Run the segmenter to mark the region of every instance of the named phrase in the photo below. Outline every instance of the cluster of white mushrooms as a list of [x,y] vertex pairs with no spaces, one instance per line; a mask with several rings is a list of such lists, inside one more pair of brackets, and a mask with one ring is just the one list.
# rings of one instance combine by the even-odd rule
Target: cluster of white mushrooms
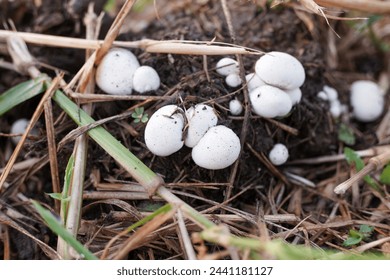
[[[224,168],[232,164],[238,157],[240,153],[240,140],[232,130],[222,125],[217,125],[218,119],[213,107],[203,104],[198,104],[185,110],[175,105],[168,105],[161,108],[153,114],[147,124],[145,131],[145,142],[149,150],[157,156],[168,156],[178,151],[185,145],[192,149],[192,157],[195,163],[204,168],[215,170]],[[262,56],[255,64],[255,72],[246,75],[245,80],[253,113],[266,118],[272,118],[283,117],[289,114],[294,105],[300,102],[302,95],[300,88],[305,80],[305,71],[302,64],[293,56],[284,52],[273,51]],[[141,66],[133,53],[126,49],[112,48],[102,60],[97,69],[96,76],[96,83],[105,92],[109,94],[128,95],[134,90],[141,93],[159,89],[160,79],[158,73],[152,68],[148,66]],[[374,121],[383,113],[384,105],[383,91],[374,82],[366,81],[358,81],[352,84],[350,98],[354,117],[358,120],[364,122]],[[216,71],[224,77],[227,85],[234,88],[242,84],[238,62],[231,58],[225,57],[217,62]],[[330,112],[335,119],[348,110],[339,100],[337,90],[325,85],[318,97],[329,102],[330,106]],[[269,153],[269,159],[275,165],[281,165],[287,161],[289,154],[288,149],[281,143],[276,143]],[[237,115],[242,113],[243,107],[239,99],[232,99],[229,104],[230,114]]]
[[[384,100],[384,92],[377,83],[367,80],[359,80],[352,83],[350,87],[350,102],[352,109],[352,116],[357,120],[361,122],[371,122],[377,120],[383,113],[385,101]],[[322,91],[319,92],[317,96],[321,99],[329,102],[331,115],[335,118],[339,118],[341,114],[348,112],[348,107],[339,101],[337,89],[325,85]]]
[[206,169],[215,170],[226,168],[236,161],[240,153],[241,145],[238,136],[228,127],[221,125],[217,125],[218,118],[213,108],[205,104],[198,104],[185,111],[176,105],[168,105],[160,108],[152,115],[146,126],[144,137],[147,148],[154,154],[158,156],[168,156],[178,151],[185,145],[192,149],[192,158],[197,165]]
[[[300,88],[303,84],[305,80],[305,72],[302,64],[294,57],[286,53],[274,51],[263,56],[255,63],[255,72],[247,74],[245,77],[252,109],[253,113],[266,118],[284,117],[289,114],[293,106],[300,102],[302,95]],[[216,65],[217,72],[221,75],[226,76],[225,80],[228,86],[232,87],[236,87],[242,84],[239,74],[239,66],[238,62],[230,58],[222,58]],[[287,148],[282,144],[278,142],[269,153],[269,160],[275,165],[280,165],[286,162],[289,154]],[[234,99],[229,102],[229,109],[232,115],[239,115],[242,111],[242,106],[239,100]]]
[[114,48],[109,50],[102,60],[97,68],[96,75],[96,82],[100,89],[108,94],[117,95],[128,95],[132,94],[133,89],[141,94],[149,91],[156,90],[160,87],[160,79],[158,74],[151,66],[140,66],[137,58],[132,52],[126,49],[118,48]]
[[[268,118],[282,117],[288,114],[294,105],[300,102],[302,95],[300,88],[305,80],[305,72],[301,63],[294,57],[286,53],[273,51],[263,56],[255,63],[255,73],[250,73],[246,75],[246,84],[248,88],[252,109],[254,113],[260,116]],[[242,84],[239,74],[239,67],[238,62],[230,58],[223,58],[216,64],[217,72],[221,75],[226,76],[225,80],[228,86],[232,87],[236,87]],[[229,109],[233,115],[239,115],[242,111],[242,107],[237,99],[233,99],[229,105]]]

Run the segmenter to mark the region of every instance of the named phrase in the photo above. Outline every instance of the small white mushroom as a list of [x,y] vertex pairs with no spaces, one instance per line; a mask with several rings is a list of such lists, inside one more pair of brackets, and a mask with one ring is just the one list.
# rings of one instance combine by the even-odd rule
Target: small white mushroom
[[343,107],[339,100],[337,99],[335,100],[330,102],[330,114],[331,114],[333,118],[339,118],[340,116],[343,112]]
[[224,76],[228,76],[230,74],[238,74],[239,72],[239,65],[237,61],[231,58],[226,57],[219,60],[216,65],[216,69],[217,73]]
[[239,115],[241,114],[243,110],[243,106],[241,102],[237,99],[232,99],[229,103],[229,109],[231,114],[234,115]]
[[242,83],[242,81],[239,75],[235,73],[233,73],[226,76],[225,80],[226,84],[230,87],[237,87],[241,85]]
[[273,165],[280,165],[284,164],[287,160],[289,156],[289,154],[288,150],[286,146],[280,143],[274,145],[269,154],[269,158]]
[[[29,124],[30,120],[26,119],[22,118],[24,119],[19,119],[14,122],[11,127],[10,132],[12,134],[24,134]],[[14,144],[17,145],[21,138],[21,136],[15,136],[11,138],[11,139]],[[37,136],[38,134],[38,133],[37,129],[33,128],[30,131],[30,135],[34,135]]]
[[289,90],[284,90],[288,95],[290,98],[292,102],[292,105],[296,105],[296,104],[300,103],[302,97],[302,93],[299,87],[295,89]]
[[134,54],[128,50],[119,48],[114,48],[109,50],[102,60],[97,68],[96,75],[96,82],[100,89],[101,89],[108,94],[129,95],[132,93],[133,83],[133,76],[136,69],[140,66],[138,61]]
[[221,125],[219,125],[209,129],[205,135],[201,139],[197,145],[193,148],[192,153],[192,157],[195,163],[199,166],[207,169],[214,170],[222,169],[227,167],[234,163],[238,159],[240,152],[241,146],[240,141],[238,137],[231,129]]
[[350,92],[350,97],[351,105],[353,108],[353,114],[356,119],[363,122],[369,122],[374,121],[382,115],[384,108],[384,98],[383,93],[377,84],[371,81],[365,80],[356,81],[351,85]]
[[302,86],[305,80],[305,72],[303,66],[296,58],[291,55],[286,53],[273,51],[264,55],[256,62],[255,67],[256,74],[267,84],[283,89],[291,90]]
[[135,90],[140,93],[144,93],[149,91],[156,90],[160,87],[160,78],[158,74],[155,70],[155,69],[149,66],[140,66],[134,73],[133,80],[133,84],[134,90]]
[[217,124],[218,118],[213,108],[207,105],[203,104],[198,104],[194,106],[196,107],[191,107],[186,111],[186,115],[188,123],[188,128],[184,143],[186,146],[191,148],[195,146],[209,129]]
[[326,85],[323,88],[323,90],[327,95],[328,100],[332,102],[333,101],[338,100],[338,92],[333,88]]
[[251,103],[253,112],[258,115],[267,118],[281,117],[287,115],[291,111],[292,107],[292,103],[291,99],[287,93],[280,89],[269,85],[265,85],[257,88],[249,93]]
[[172,154],[181,149],[184,143],[182,137],[183,130],[184,126],[184,119],[183,115],[184,113],[178,106],[174,105],[169,105],[162,107],[153,114],[146,125],[144,137],[147,148],[154,154],[158,156],[167,156]]
[[320,91],[319,93],[318,91],[317,97],[325,101],[328,101],[328,97],[327,93],[323,92],[325,91]]
[[260,86],[265,85],[265,82],[255,73],[250,73],[245,76],[248,90],[249,92]]

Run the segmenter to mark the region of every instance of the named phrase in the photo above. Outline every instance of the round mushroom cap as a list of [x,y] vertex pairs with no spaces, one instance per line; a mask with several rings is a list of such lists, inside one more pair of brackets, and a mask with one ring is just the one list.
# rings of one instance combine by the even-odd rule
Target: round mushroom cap
[[[25,119],[19,119],[12,124],[10,132],[12,134],[23,134],[25,131],[29,123],[29,120]],[[14,144],[17,145],[21,138],[21,136],[15,136],[11,138],[11,139]]]
[[207,105],[203,104],[198,104],[194,106],[196,107],[191,107],[186,111],[186,115],[188,123],[188,128],[184,143],[188,147],[192,148],[196,145],[209,129],[217,124],[218,118],[213,108]]
[[255,67],[256,74],[267,84],[283,89],[291,90],[302,86],[305,80],[305,72],[303,66],[296,58],[291,55],[286,53],[273,51],[264,55],[256,62]]
[[329,86],[325,85],[324,84],[323,90],[326,94],[329,101],[333,101],[338,100],[338,94],[337,90]]
[[201,139],[197,145],[193,148],[192,153],[192,158],[197,165],[204,168],[212,170],[217,170],[225,168],[229,166],[235,162],[238,158],[240,153],[241,146],[240,141],[238,137],[231,129],[221,125],[219,125],[209,129],[205,135]]
[[279,144],[275,144],[271,151],[270,150],[269,157],[270,161],[275,165],[280,165],[284,164],[287,160],[289,156],[289,153],[287,148],[285,145],[278,143]]
[[249,92],[260,86],[265,85],[265,82],[255,73],[250,73],[245,76],[248,90]]
[[178,106],[174,105],[169,105],[162,107],[153,114],[146,125],[144,137],[147,148],[154,154],[158,156],[168,156],[172,154],[181,149],[184,143],[182,139],[182,135],[184,126],[184,118],[183,116],[184,112]]
[[236,99],[232,99],[229,103],[229,109],[231,114],[234,115],[239,115],[241,114],[243,110],[243,106],[241,102],[240,101]]
[[231,58],[226,57],[219,60],[216,65],[216,69],[217,73],[224,76],[228,76],[230,74],[238,74],[239,72],[239,65],[237,61]]
[[[11,134],[24,134],[30,122],[30,120],[23,118],[15,121],[12,125],[10,131]],[[17,145],[21,138],[21,136],[15,136],[11,138],[11,139],[14,144]],[[36,128],[32,128],[30,131],[30,135],[34,135],[36,136],[38,135],[38,131]]]
[[339,118],[340,116],[343,112],[343,107],[339,100],[337,99],[335,100],[330,102],[330,107],[329,111],[333,118]]
[[354,82],[351,86],[350,93],[350,97],[351,105],[353,108],[353,114],[356,119],[363,122],[369,122],[374,121],[382,115],[384,108],[384,97],[382,91],[377,84],[371,81],[363,80]]
[[237,87],[241,85],[242,83],[242,81],[240,77],[237,73],[233,73],[226,76],[225,80],[226,84],[230,87]]
[[292,107],[292,103],[291,99],[287,93],[280,89],[269,85],[265,85],[257,88],[249,93],[250,100],[253,112],[258,115],[267,118],[281,117],[287,115],[291,111]]
[[140,93],[144,93],[149,91],[156,90],[160,87],[160,78],[158,74],[155,69],[149,66],[141,66],[134,71],[133,82],[133,86],[134,90]]
[[302,96],[302,92],[299,87],[295,89],[291,90],[285,90],[285,91],[289,96],[292,102],[292,105],[296,105],[296,104],[300,103]]
[[109,50],[102,60],[97,68],[96,75],[96,82],[100,89],[101,89],[108,94],[123,95],[129,95],[132,93],[133,83],[133,75],[136,70],[140,65],[137,59],[133,53],[128,50],[119,48],[114,48]]

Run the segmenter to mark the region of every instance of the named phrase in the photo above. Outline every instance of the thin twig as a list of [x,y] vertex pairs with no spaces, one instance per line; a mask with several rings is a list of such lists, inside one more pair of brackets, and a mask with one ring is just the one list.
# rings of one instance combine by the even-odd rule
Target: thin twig
[[[127,48],[140,48],[147,52],[157,53],[185,54],[190,55],[221,55],[244,54],[261,55],[265,53],[262,51],[232,44],[220,42],[173,40],[160,41],[149,39],[142,39],[142,40],[130,42],[120,41],[114,41],[112,46]],[[104,41],[100,40],[89,40],[77,38],[22,32],[17,32],[5,30],[0,30],[0,38],[7,38],[11,36],[18,35],[25,41],[32,44],[48,46],[49,47],[57,47],[83,49],[98,49]]]
[[388,151],[370,159],[367,165],[361,170],[349,179],[335,187],[334,192],[337,194],[343,194],[356,182],[360,181],[364,177],[372,172],[377,170],[381,168],[390,161],[390,150],[388,150]]
[[327,6],[329,7],[346,9],[360,11],[371,14],[371,13],[378,14],[390,14],[390,4],[388,1],[366,0],[314,0],[320,5]]
[[182,240],[187,258],[189,260],[196,260],[196,254],[192,245],[192,243],[187,229],[185,224],[183,215],[181,210],[179,208],[177,211],[177,219],[180,232],[180,236],[182,237]]
[[[60,181],[58,167],[57,153],[56,149],[55,136],[55,132],[53,122],[53,117],[52,104],[50,99],[48,99],[44,106],[45,119],[47,135],[48,149],[49,158],[51,174],[52,183],[52,187],[53,193],[61,193],[60,186]],[[60,211],[60,201],[55,199],[55,208],[57,213],[61,212]]]

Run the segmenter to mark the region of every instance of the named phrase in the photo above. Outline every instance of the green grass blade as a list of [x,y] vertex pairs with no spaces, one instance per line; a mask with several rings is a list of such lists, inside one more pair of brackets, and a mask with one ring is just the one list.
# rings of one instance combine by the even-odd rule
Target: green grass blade
[[[114,137],[102,127],[97,127],[88,131],[89,136],[111,156],[137,180],[143,186],[149,187],[157,182],[160,182],[160,177],[151,170],[144,164]],[[91,124],[95,122],[95,120],[82,110],[63,93],[61,91],[57,90],[53,96],[53,100],[80,126]]]
[[21,83],[13,87],[0,95],[0,116],[16,106],[33,97],[45,91],[46,87],[44,82],[46,78],[42,76],[38,78]]
[[64,225],[67,217],[67,210],[69,203],[68,194],[69,196],[69,189],[74,167],[74,157],[75,156],[71,155],[68,161],[65,172],[63,190],[61,194],[61,212]]
[[155,217],[161,214],[163,214],[169,212],[172,208],[173,207],[169,204],[166,204],[155,211],[151,214],[142,219],[128,227],[127,230],[129,232],[135,229],[140,226],[144,225]]
[[69,245],[75,249],[79,254],[83,255],[85,259],[90,260],[99,260],[96,256],[87,249],[65,229],[52,213],[48,210],[43,207],[36,201],[32,201],[32,203],[38,212],[45,221],[50,229],[54,232],[60,237]]

